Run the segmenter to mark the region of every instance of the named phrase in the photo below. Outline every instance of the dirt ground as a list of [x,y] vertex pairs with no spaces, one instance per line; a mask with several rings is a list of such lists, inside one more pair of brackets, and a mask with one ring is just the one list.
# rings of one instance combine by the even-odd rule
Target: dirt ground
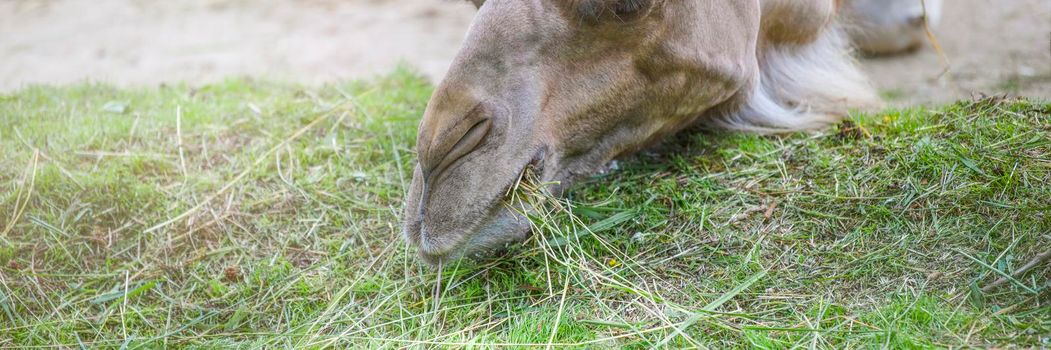
[[[307,83],[366,77],[385,72],[404,61],[433,79],[440,79],[455,54],[475,10],[462,0],[193,0],[171,1],[141,0],[0,0],[0,91],[9,91],[31,83],[65,84],[87,80],[135,86],[184,81],[198,84],[240,75]],[[911,55],[863,60],[864,65],[886,96],[896,104],[935,103],[976,95],[1002,93],[1051,98],[1051,1],[1045,0],[949,0],[944,23],[936,31],[951,68],[947,75],[935,51],[928,49]]]

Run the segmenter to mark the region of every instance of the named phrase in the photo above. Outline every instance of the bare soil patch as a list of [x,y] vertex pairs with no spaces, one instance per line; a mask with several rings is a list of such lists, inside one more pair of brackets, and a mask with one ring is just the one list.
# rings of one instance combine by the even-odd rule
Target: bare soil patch
[[[9,91],[28,84],[67,84],[86,80],[128,85],[148,85],[185,81],[199,84],[239,75],[311,83],[367,77],[390,70],[401,62],[410,64],[435,81],[443,75],[456,52],[473,15],[474,8],[462,0],[318,0],[298,1],[196,0],[172,2],[136,0],[6,0],[0,2],[0,91]],[[1051,2],[1044,0],[954,0],[947,6],[944,23],[936,31],[951,68],[947,74],[937,54],[929,49],[906,55],[862,60],[875,82],[893,104],[937,103],[984,94],[1009,94],[1046,98],[1051,97]]]

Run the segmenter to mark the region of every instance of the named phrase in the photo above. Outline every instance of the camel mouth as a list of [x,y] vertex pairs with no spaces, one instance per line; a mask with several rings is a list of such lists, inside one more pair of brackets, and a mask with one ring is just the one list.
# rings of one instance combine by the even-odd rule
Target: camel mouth
[[[484,246],[464,244],[457,249],[444,253],[431,254],[421,249],[418,254],[425,263],[432,267],[436,267],[463,259],[467,259],[475,261],[483,261],[501,255],[510,250],[515,245],[520,243],[530,237],[532,233],[531,225],[527,224],[514,228],[507,228],[503,234],[521,239],[512,241],[508,241],[497,244],[488,244]],[[528,219],[523,218],[519,220],[524,221]]]
[[543,171],[542,156],[539,151],[537,156],[519,170],[516,180],[509,185],[502,200],[502,204],[507,207],[513,207],[514,205],[523,203],[534,204],[537,195],[541,195],[544,189],[545,184],[540,178]]
[[438,266],[444,263],[466,257],[483,258],[505,249],[508,245],[523,242],[531,233],[532,225],[528,217],[538,202],[536,197],[541,189],[538,175],[542,169],[542,152],[538,151],[536,155],[518,171],[518,176],[508,180],[505,191],[495,196],[488,205],[491,208],[483,219],[454,233],[432,232],[423,218],[414,225],[407,226],[405,230],[417,230],[415,235],[406,233],[405,237],[410,237],[410,242],[417,246],[419,255],[423,261],[432,266]]
[[[426,244],[419,245],[418,252],[423,261],[432,266],[439,266],[448,262],[466,258],[479,259],[495,255],[500,251],[506,250],[508,246],[524,241],[531,234],[532,226],[527,216],[522,214],[517,210],[501,206],[494,209],[494,213],[480,224],[470,229],[471,234],[464,236],[468,238],[449,246],[439,249],[434,249]],[[420,235],[427,235],[425,231]]]

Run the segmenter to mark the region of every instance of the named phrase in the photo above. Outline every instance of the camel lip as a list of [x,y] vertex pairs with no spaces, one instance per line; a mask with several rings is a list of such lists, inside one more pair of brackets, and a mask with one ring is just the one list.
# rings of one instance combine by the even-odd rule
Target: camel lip
[[[544,167],[543,159],[547,147],[537,147],[533,154],[518,166],[517,176],[506,179],[501,191],[492,193],[488,201],[489,210],[477,222],[467,222],[455,232],[433,232],[429,228],[425,207],[427,203],[421,203],[419,210],[408,217],[403,227],[403,235],[409,243],[417,248],[418,254],[428,265],[437,266],[444,262],[456,260],[465,256],[492,249],[500,248],[495,246],[513,242],[499,238],[513,237],[518,238],[515,242],[521,241],[521,237],[528,237],[530,226],[522,210],[529,210],[507,201],[508,197],[518,183],[524,179],[524,174],[530,170],[539,173]],[[425,200],[429,198],[426,186],[421,194]]]
[[419,256],[429,265],[437,267],[446,262],[457,260],[467,256],[486,256],[485,252],[504,248],[509,244],[519,243],[525,240],[532,231],[532,227],[525,213],[532,210],[532,206],[515,208],[508,204],[503,203],[503,197],[484,220],[464,231],[463,235],[458,239],[439,246],[427,243],[428,233],[424,225],[420,225],[420,242],[417,243]]
[[[421,244],[418,249],[418,254],[424,262],[433,267],[438,267],[445,263],[467,257],[484,257],[489,256],[488,252],[504,249],[507,245],[523,242],[532,232],[532,227],[529,223],[527,218],[506,207],[500,207],[497,211],[481,224],[476,226],[472,231],[473,233],[466,239],[461,240],[441,249],[432,249],[436,247]],[[485,241],[494,235],[502,237],[512,237],[510,239],[491,241]],[[505,235],[496,235],[497,232]]]
[[451,261],[457,260],[463,256],[463,249],[458,249],[453,252],[453,254],[446,253],[434,254],[430,254],[421,249],[418,254],[424,262],[428,265],[432,267],[440,267],[445,263]]

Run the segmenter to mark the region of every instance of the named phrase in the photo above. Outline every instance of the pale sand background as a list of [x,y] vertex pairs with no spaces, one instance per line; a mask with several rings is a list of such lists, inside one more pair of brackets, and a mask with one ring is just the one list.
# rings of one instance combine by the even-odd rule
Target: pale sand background
[[[389,71],[400,61],[412,65],[432,79],[440,79],[455,54],[475,10],[463,1],[449,0],[0,0],[0,91],[10,91],[29,84],[67,84],[88,80],[135,86],[177,82],[200,84],[242,75],[312,84],[336,80],[368,77]],[[1004,93],[1051,99],[1051,0],[949,0],[945,21],[936,32],[952,66],[951,75],[942,75],[942,67],[932,49],[894,58],[868,59],[862,61],[877,85],[900,104],[938,102],[969,97],[976,93]]]

